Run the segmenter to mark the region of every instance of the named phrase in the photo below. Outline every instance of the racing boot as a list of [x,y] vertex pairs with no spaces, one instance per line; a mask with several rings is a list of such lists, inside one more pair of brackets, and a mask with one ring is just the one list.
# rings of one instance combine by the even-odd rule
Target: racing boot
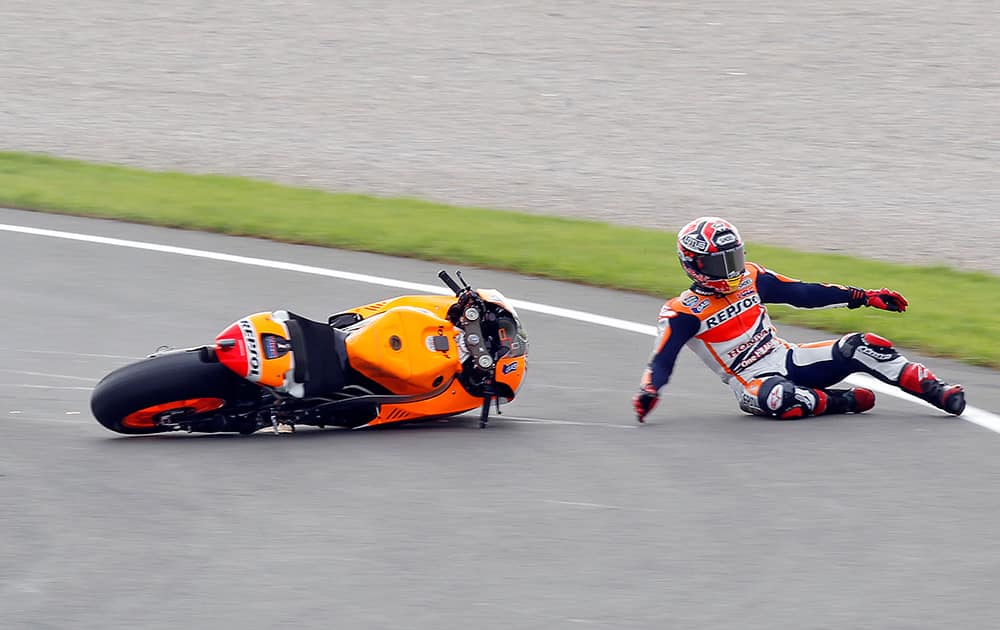
[[873,391],[866,388],[857,387],[848,389],[825,389],[827,396],[827,408],[825,413],[829,414],[848,413],[862,413],[873,408],[875,404],[875,396]]
[[961,415],[965,408],[964,388],[960,385],[951,385],[939,379],[927,368],[923,364],[910,362],[904,367],[899,377],[899,387],[905,391],[952,415]]

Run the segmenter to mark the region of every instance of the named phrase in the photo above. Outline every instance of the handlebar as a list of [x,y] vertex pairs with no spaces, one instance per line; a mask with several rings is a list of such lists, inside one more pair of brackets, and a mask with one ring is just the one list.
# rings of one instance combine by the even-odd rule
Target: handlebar
[[458,285],[445,270],[441,270],[438,272],[438,276],[458,297],[463,292],[463,288]]
[[482,299],[463,278],[461,272],[456,272],[461,285],[452,278],[445,270],[440,270],[438,276],[455,294],[458,299],[449,310],[447,319],[465,331],[465,344],[473,360],[473,368],[490,375],[495,362],[487,346],[487,339],[482,328],[482,319],[486,314],[486,305]]
[[[471,393],[484,396],[480,417],[480,429],[486,426],[491,401],[496,395],[494,391],[496,358],[491,354],[481,325],[487,308],[485,302],[464,279],[460,271],[456,272],[461,286],[443,269],[438,272],[439,279],[452,290],[458,299],[449,310],[447,318],[457,325],[461,324],[464,330],[466,348],[471,356],[467,361],[471,369],[463,371],[460,377],[463,386]],[[499,414],[499,398],[496,397],[497,409]]]

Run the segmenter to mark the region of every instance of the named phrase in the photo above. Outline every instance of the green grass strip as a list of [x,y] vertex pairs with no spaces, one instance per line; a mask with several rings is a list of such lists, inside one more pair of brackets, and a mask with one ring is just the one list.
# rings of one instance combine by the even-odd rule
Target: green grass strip
[[[675,259],[674,233],[490,209],[457,207],[404,198],[381,198],[290,187],[241,178],[146,171],[29,154],[0,152],[0,204],[13,207],[109,218],[412,257],[443,262],[476,265],[668,297],[689,285]],[[877,332],[903,345],[932,355],[952,357],[973,364],[1000,368],[1000,277],[979,273],[961,273],[945,268],[908,266],[749,244],[747,257],[779,272],[808,281],[831,282],[873,288],[888,286],[908,296],[911,310],[902,315],[869,309],[799,310],[773,306],[775,320],[824,329],[834,333],[861,330]]]

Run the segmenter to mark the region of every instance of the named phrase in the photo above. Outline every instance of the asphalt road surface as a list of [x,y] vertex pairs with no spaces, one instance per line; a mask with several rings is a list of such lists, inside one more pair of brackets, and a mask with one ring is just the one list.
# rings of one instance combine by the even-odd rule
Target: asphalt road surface
[[673,231],[695,216],[716,212],[740,223],[748,239],[801,249],[851,253],[870,258],[946,264],[996,273],[1000,263],[993,243],[1000,242],[1000,63],[1000,12],[990,0],[791,0],[698,2],[689,0],[316,0],[264,1],[3,0],[0,11],[0,147],[157,168],[233,174],[330,189],[407,196],[651,226]]
[[[88,415],[89,390],[103,374],[162,345],[202,344],[244,313],[284,307],[318,319],[343,308],[400,292],[383,287],[169,254],[0,231],[0,271],[5,329],[0,375],[0,626],[7,628],[538,628],[983,628],[996,626],[1000,547],[995,535],[1000,506],[1000,434],[887,395],[870,414],[783,423],[752,418],[737,412],[731,393],[687,352],[649,425],[636,427],[628,402],[653,340],[644,335],[523,311],[531,340],[529,377],[521,396],[482,432],[473,416],[403,428],[364,431],[304,430],[292,436],[173,435],[131,438],[108,432]],[[438,265],[379,256],[85,219],[0,210],[0,222],[177,245],[434,283]],[[468,268],[465,277],[480,286],[497,286],[509,296],[651,324],[660,306],[658,299]],[[995,373],[932,360],[941,374],[968,385],[971,404],[1000,412]],[[793,340],[824,338],[823,333],[785,329]]]

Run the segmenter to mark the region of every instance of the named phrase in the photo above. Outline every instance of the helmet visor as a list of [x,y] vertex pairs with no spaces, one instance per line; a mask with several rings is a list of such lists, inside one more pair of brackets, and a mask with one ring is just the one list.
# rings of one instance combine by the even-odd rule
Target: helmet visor
[[741,276],[745,270],[745,254],[743,246],[720,252],[708,254],[702,254],[697,257],[697,265],[702,274],[713,279],[731,279]]

